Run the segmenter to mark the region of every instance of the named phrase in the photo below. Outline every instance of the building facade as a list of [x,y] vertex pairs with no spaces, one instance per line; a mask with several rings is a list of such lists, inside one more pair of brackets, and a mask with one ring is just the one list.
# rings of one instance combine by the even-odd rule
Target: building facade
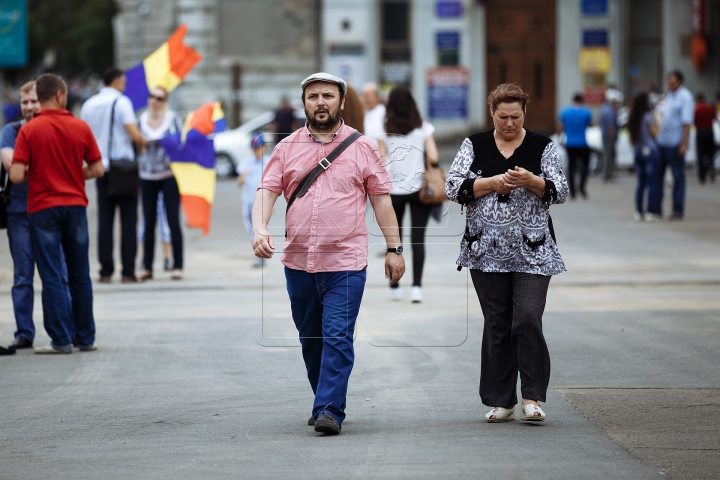
[[516,82],[532,96],[526,125],[531,129],[551,134],[559,108],[569,103],[574,92],[584,92],[588,103],[597,106],[607,85],[616,85],[628,99],[644,88],[665,92],[665,72],[677,68],[685,72],[687,88],[713,98],[720,87],[720,0],[130,0],[119,0],[120,12],[115,22],[118,65],[127,68],[139,62],[166,40],[178,25],[188,23],[186,42],[203,54],[203,59],[171,97],[173,107],[183,113],[208,100],[222,100],[232,123],[233,101],[241,101],[241,121],[275,108],[283,94],[297,100],[300,80],[320,69],[344,77],[359,90],[366,81],[378,82],[386,92],[397,83],[411,87],[422,114],[436,126],[438,138],[452,138],[488,127],[487,90],[500,83]]

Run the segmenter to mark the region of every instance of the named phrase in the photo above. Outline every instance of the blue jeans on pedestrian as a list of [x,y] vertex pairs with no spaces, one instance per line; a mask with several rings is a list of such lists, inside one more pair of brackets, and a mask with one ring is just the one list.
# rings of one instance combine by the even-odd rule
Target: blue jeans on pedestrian
[[[27,213],[8,213],[8,224],[7,231],[11,256],[13,261],[14,275],[13,286],[11,292],[17,329],[14,336],[18,338],[22,337],[32,342],[35,335],[35,328],[33,320],[34,298],[34,291],[33,282],[35,267],[35,258],[33,252],[29,222]],[[63,256],[63,282],[68,302],[70,302],[70,296],[67,277],[67,270]]]
[[[635,161],[634,166],[637,178],[637,185],[635,199],[635,211],[641,214],[647,212],[659,215],[660,211],[658,182],[657,178],[659,170],[659,156],[658,151],[650,147],[643,147],[635,150]],[[645,204],[644,199],[647,190],[647,209],[644,208]]]
[[[42,298],[45,329],[50,337],[52,347],[61,350],[71,349],[73,341],[80,347],[90,346],[94,344],[95,336],[95,326],[93,314],[93,298],[92,287],[89,275],[89,241],[86,208],[81,206],[61,206],[42,210],[29,215],[32,244],[39,274],[43,285]],[[63,285],[63,252],[66,261],[71,301],[70,306]]]
[[659,198],[660,212],[662,209],[662,202],[664,190],[663,185],[666,167],[670,166],[673,178],[672,205],[673,213],[682,216],[684,215],[685,185],[685,161],[684,156],[680,154],[679,147],[667,147],[659,146],[660,154],[659,191]]
[[349,378],[354,362],[353,335],[366,280],[366,270],[310,273],[285,267],[285,274],[293,319],[298,330],[309,381],[315,397],[312,413],[314,419],[325,413],[332,415],[341,425],[345,417],[346,397]]

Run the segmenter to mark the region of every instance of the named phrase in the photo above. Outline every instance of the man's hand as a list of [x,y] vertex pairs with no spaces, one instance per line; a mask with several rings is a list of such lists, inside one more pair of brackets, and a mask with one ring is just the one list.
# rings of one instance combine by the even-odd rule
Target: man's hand
[[687,150],[687,144],[685,143],[681,143],[678,148],[678,153],[679,151],[680,156],[684,157],[685,154]]
[[253,248],[254,254],[258,257],[268,259],[272,257],[275,249],[275,243],[273,238],[266,229],[259,231],[258,229],[254,229],[253,236]]
[[386,257],[385,264],[385,278],[390,278],[392,285],[396,284],[404,274],[405,270],[405,264],[403,256],[395,253],[388,253]]

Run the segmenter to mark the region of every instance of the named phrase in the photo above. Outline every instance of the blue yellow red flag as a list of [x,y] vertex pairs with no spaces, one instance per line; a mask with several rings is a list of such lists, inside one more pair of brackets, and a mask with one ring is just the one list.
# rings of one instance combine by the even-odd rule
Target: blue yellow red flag
[[216,174],[214,167],[215,154],[212,135],[226,129],[225,118],[219,102],[208,102],[187,116],[182,132],[166,136],[160,140],[171,161],[171,168],[177,181],[184,213],[189,227],[202,228],[204,236],[209,233],[211,212],[215,192]]
[[202,58],[202,55],[184,43],[184,38],[187,31],[187,24],[182,24],[170,37],[170,38],[140,64],[126,71],[126,77],[127,81],[125,93],[131,100],[136,111],[147,106],[149,91],[159,86],[164,88],[168,93],[178,86],[185,77]]

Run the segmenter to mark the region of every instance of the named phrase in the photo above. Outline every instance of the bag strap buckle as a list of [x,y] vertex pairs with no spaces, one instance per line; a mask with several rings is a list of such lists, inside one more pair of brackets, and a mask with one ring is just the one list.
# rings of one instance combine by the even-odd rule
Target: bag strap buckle
[[322,170],[326,170],[330,167],[331,163],[326,157],[322,159],[321,159],[318,164],[324,169]]

